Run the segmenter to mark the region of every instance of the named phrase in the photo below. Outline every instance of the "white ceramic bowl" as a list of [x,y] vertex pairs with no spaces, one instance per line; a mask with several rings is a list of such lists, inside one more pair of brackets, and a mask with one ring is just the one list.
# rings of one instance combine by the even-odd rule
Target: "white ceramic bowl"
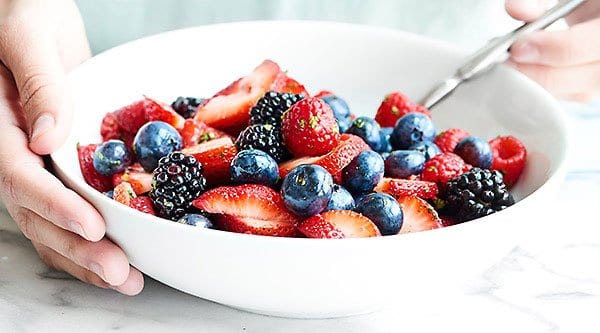
[[563,174],[567,136],[563,114],[550,95],[518,73],[503,67],[461,88],[449,99],[432,112],[438,129],[458,126],[484,138],[505,134],[517,135],[529,149],[529,159],[522,179],[513,191],[519,202],[505,211],[472,222],[437,230],[394,237],[334,240],[273,238],[194,228],[143,214],[114,202],[85,184],[79,170],[75,147],[77,143],[99,142],[99,123],[104,114],[146,95],[169,101],[180,95],[209,96],[235,79],[249,72],[265,58],[273,59],[314,93],[321,89],[329,89],[344,97],[356,114],[373,116],[383,96],[394,90],[400,90],[415,98],[422,96],[433,83],[449,74],[466,54],[446,44],[401,32],[343,24],[306,22],[255,22],[208,26],[162,34],[123,45],[100,55],[83,64],[70,75],[76,115],[69,142],[52,156],[61,179],[97,207],[106,220],[108,236],[124,249],[133,265],[148,275],[173,287],[197,296],[234,307],[272,315],[298,317],[335,317],[369,312],[377,309],[390,297],[403,297],[407,301],[429,292],[432,284],[451,287],[488,267],[515,245],[536,223],[536,212],[543,209],[555,193]]

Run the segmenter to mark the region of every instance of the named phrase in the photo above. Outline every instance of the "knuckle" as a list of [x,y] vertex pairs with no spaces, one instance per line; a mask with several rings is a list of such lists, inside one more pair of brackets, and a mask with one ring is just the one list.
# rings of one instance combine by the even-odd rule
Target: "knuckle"
[[17,224],[25,237],[30,240],[34,241],[38,239],[37,234],[37,229],[33,213],[25,209],[18,209],[14,214],[14,218]]
[[[53,76],[39,68],[33,66],[25,70],[29,74],[25,74],[18,88],[21,96],[21,101],[23,108],[27,110],[30,107],[36,107],[32,105],[35,100],[35,98],[54,85],[55,85]],[[44,101],[40,101],[37,105]]]
[[13,167],[8,167],[0,173],[0,184],[2,188],[1,192],[6,199],[11,202],[17,202],[19,201],[17,189],[17,180],[18,178],[17,173]]

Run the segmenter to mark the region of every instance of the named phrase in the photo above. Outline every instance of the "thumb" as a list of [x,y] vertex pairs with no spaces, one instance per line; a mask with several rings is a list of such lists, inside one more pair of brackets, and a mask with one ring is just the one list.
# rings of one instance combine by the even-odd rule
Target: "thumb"
[[505,3],[506,12],[514,18],[521,21],[530,21],[534,20],[540,16],[557,1],[555,0],[506,0]]
[[19,34],[12,34],[8,32],[4,49],[2,53],[4,62],[11,71],[18,91],[30,140],[30,149],[36,153],[42,155],[51,153],[63,143],[68,135],[72,119],[72,107],[67,93],[66,82],[66,73],[61,61],[55,40],[45,32],[32,30],[21,25],[21,29],[14,29]]

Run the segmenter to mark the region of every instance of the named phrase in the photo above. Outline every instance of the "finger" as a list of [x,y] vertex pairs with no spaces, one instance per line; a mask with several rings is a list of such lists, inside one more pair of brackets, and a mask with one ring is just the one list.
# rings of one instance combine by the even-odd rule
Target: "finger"
[[557,1],[555,0],[505,0],[505,8],[509,15],[518,20],[528,22],[534,20],[540,16]]
[[90,242],[70,232],[60,228],[31,211],[27,209],[19,207],[10,207],[11,214],[24,235],[29,239],[35,242],[45,245],[73,262],[79,266],[83,267],[95,273],[109,284],[117,286],[123,284],[126,280],[129,274],[129,262],[122,250],[109,240],[105,238],[97,242]]
[[98,241],[104,236],[106,228],[103,218],[90,203],[86,201],[73,191],[67,188],[56,178],[45,169],[40,158],[29,151],[25,135],[19,128],[5,124],[0,124],[0,194],[5,200],[30,209],[45,219],[51,221],[62,228],[74,232],[91,241]]
[[76,264],[72,261],[49,248],[39,243],[33,242],[33,245],[43,261],[52,268],[57,270],[64,271],[85,283],[91,284],[101,288],[110,288],[118,291],[123,294],[131,296],[139,294],[143,288],[144,284],[143,276],[137,269],[130,267],[129,275],[128,276],[124,283],[118,286],[112,286],[105,282],[95,273]]
[[525,39],[518,41],[511,47],[511,60],[521,63],[534,64],[540,64],[552,66],[567,66],[584,64],[600,60],[600,38],[597,37],[600,30],[600,19],[596,19],[576,25],[565,31],[540,31],[533,34]]
[[1,59],[12,72],[26,119],[31,149],[38,154],[49,154],[61,145],[67,137],[71,122],[72,112],[66,88],[66,78],[55,40],[47,29],[36,24],[36,17],[30,17],[23,15],[10,15],[0,30],[0,49]]
[[575,95],[596,97],[600,96],[600,61],[594,63],[570,67],[555,67],[540,65],[522,64],[511,62],[509,64],[541,85],[555,95],[560,97],[567,98]]

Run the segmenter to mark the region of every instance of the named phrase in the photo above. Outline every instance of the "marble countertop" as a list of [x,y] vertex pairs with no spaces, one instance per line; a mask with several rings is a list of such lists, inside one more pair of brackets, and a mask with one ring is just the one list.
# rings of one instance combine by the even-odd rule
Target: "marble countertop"
[[113,291],[99,289],[83,284],[62,273],[51,271],[41,262],[30,243],[18,231],[9,216],[0,214],[0,332],[100,332],[116,330],[126,332],[305,332],[427,332],[440,331],[491,332],[600,332],[600,317],[596,314],[600,306],[600,221],[595,210],[600,189],[600,103],[589,105],[565,105],[574,124],[573,153],[569,171],[556,205],[549,205],[549,212],[540,216],[548,220],[548,228],[539,231],[539,236],[525,241],[493,265],[459,289],[445,291],[432,302],[428,300],[394,300],[382,310],[368,315],[328,320],[297,320],[262,316],[243,312],[190,296],[147,278],[145,290],[136,297],[123,296]]

